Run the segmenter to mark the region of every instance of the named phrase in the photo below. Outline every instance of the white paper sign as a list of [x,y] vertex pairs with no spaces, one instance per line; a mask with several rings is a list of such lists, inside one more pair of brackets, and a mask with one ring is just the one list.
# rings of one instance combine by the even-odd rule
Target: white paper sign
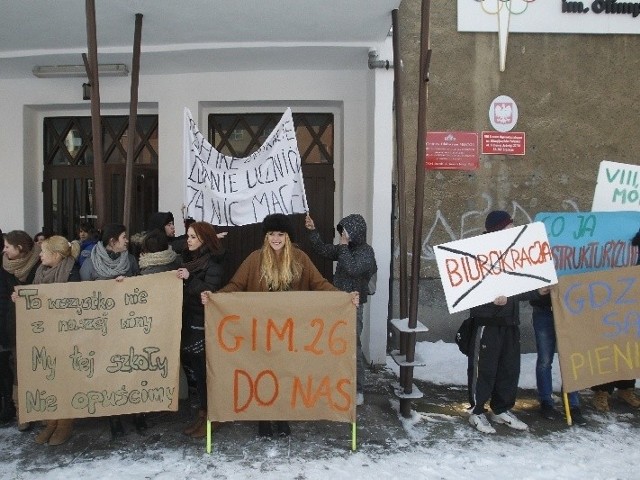
[[640,166],[613,162],[609,161],[601,161],[591,211],[593,212],[616,211],[640,211]]
[[443,244],[433,247],[448,307],[451,314],[493,301],[500,295],[509,296],[556,284],[557,280],[553,259],[544,224],[539,222],[529,224]]
[[200,132],[189,111],[185,108],[184,145],[184,161],[186,172],[185,204],[187,208],[187,215],[197,220],[223,226],[236,226],[260,223],[267,214],[280,213],[287,214],[308,212],[301,167],[301,158],[298,150],[291,110],[287,109],[282,118],[259,149],[247,158],[228,157],[217,151]]

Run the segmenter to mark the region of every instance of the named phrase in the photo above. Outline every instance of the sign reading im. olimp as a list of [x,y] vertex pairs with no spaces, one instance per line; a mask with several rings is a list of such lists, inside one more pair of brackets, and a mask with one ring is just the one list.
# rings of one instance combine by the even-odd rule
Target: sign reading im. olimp
[[565,391],[573,391],[618,380],[640,378],[640,267],[635,266],[560,277],[558,288],[552,289],[552,302],[563,387]]
[[280,213],[285,214],[306,213],[308,209],[302,174],[301,162],[291,110],[287,109],[281,119],[257,151],[245,158],[227,156],[217,151],[200,132],[189,111],[185,108],[184,157],[186,176],[185,203],[188,217],[220,226],[237,226],[260,223],[267,214]]
[[594,196],[591,210],[595,212],[602,211],[633,211],[640,212],[640,166],[636,165],[631,165],[608,161],[602,161],[600,164]]
[[205,309],[205,324],[207,365],[208,419],[222,421],[249,420],[325,420],[355,423],[355,386],[356,312],[349,293],[315,291],[310,292],[252,292],[218,293],[211,295]]
[[434,250],[449,312],[454,313],[493,301],[499,296],[509,296],[548,286],[557,283],[551,250],[543,223],[539,222],[481,235],[436,246]]
[[113,280],[20,286],[16,303],[17,323],[17,353],[19,416],[21,422],[55,419],[94,417],[178,409],[179,356],[182,298],[181,282],[173,272],[127,278],[120,282]]
[[536,215],[535,220],[544,223],[551,248],[557,274],[559,276],[635,265],[639,250],[631,245],[631,240],[640,228],[640,212],[632,212],[541,212]]

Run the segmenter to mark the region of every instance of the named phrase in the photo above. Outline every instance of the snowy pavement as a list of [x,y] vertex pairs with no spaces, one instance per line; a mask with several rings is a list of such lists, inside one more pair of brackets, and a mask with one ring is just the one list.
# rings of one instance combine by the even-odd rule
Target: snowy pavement
[[236,479],[430,479],[502,479],[514,477],[521,479],[639,479],[640,413],[613,400],[611,414],[599,414],[589,406],[590,392],[584,392],[584,412],[589,424],[585,427],[569,427],[561,421],[546,421],[537,414],[533,369],[535,354],[523,354],[520,397],[514,412],[530,426],[528,431],[518,432],[497,424],[495,436],[483,434],[471,428],[466,419],[465,359],[453,344],[420,342],[417,348],[430,367],[415,368],[414,377],[425,398],[415,401],[412,418],[404,419],[398,413],[398,402],[389,393],[389,385],[395,381],[397,372],[393,364],[368,372],[364,406],[358,408],[358,451],[350,452],[350,425],[330,422],[292,422],[292,436],[287,439],[259,440],[256,436],[256,425],[250,422],[228,424],[213,435],[213,453],[206,455],[204,442],[190,439],[179,433],[189,420],[192,410],[186,402],[177,413],[150,414],[148,433],[143,437],[134,432],[132,424],[124,422],[128,433],[122,440],[111,441],[106,419],[82,419],[77,421],[73,437],[67,444],[57,447],[36,445],[33,441],[36,431],[19,433],[13,425],[0,429],[0,477],[4,479]]

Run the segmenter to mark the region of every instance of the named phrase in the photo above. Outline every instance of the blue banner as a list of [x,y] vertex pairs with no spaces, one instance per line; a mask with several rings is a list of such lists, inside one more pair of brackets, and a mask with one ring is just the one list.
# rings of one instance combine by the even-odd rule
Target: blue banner
[[544,222],[558,277],[569,274],[589,272],[636,265],[638,257],[638,248],[631,245],[631,240],[640,229],[640,212],[625,211],[623,212],[540,212],[535,217],[535,221]]

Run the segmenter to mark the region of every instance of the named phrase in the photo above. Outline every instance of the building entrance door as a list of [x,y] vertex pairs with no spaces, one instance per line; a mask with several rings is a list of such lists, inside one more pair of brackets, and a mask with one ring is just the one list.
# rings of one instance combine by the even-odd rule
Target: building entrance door
[[[69,239],[75,238],[80,221],[88,221],[95,225],[92,131],[90,117],[46,117],[44,121],[44,172],[43,176],[44,212],[44,231],[65,236]],[[146,220],[158,207],[158,115],[138,115],[135,133],[134,166],[134,188],[132,202],[134,209],[131,219],[131,234],[144,230]],[[119,223],[123,220],[125,173],[129,133],[129,116],[103,116],[102,121],[105,174],[105,193],[107,205],[106,218],[101,220],[98,224]]]
[[[326,242],[334,238],[334,115],[330,113],[293,113],[293,118],[297,140],[302,162],[302,169],[307,200],[311,214],[322,237]],[[209,114],[208,119],[208,130],[209,142],[220,152],[226,155],[243,158],[249,156],[261,146],[280,120],[282,113],[224,114]],[[253,251],[261,247],[263,239],[261,224],[238,227],[224,227],[229,232],[224,242],[227,249],[224,284],[228,281],[245,258]],[[292,216],[295,235],[295,241],[310,257],[323,276],[331,282],[333,269],[332,261],[319,257],[312,253],[304,224],[304,215],[300,214]]]

